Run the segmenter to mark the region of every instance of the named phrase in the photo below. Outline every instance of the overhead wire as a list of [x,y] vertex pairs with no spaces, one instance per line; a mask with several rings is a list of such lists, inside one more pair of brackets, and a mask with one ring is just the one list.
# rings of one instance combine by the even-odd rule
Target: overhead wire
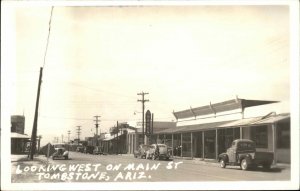
[[51,10],[49,24],[48,34],[46,43],[46,47],[44,57],[43,69],[45,67],[46,59],[47,52],[48,48],[49,40],[51,29],[52,16],[54,7],[52,5]]

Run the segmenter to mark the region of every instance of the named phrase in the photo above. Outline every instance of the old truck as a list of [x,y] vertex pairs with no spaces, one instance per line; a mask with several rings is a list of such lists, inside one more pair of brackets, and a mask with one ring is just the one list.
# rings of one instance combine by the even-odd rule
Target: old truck
[[258,166],[262,166],[266,169],[270,169],[272,163],[274,158],[274,153],[272,152],[257,152],[255,147],[255,143],[251,140],[245,139],[238,139],[233,141],[231,147],[227,149],[226,153],[222,153],[218,156],[218,160],[220,164],[220,167],[225,168],[227,164],[228,165],[240,166],[242,170],[247,170],[250,168],[255,168]]

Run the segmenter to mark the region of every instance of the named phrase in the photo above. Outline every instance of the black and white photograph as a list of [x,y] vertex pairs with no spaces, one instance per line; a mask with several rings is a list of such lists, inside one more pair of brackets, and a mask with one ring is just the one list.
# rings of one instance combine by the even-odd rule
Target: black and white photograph
[[238,190],[252,189],[257,190],[272,189],[299,190],[299,2],[292,0],[277,1],[86,1],[2,1],[1,16],[1,186],[3,190]]

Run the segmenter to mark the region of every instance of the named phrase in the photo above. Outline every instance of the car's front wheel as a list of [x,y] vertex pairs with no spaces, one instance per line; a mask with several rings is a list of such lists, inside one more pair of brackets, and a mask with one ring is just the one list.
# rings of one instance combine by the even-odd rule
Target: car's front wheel
[[222,160],[221,158],[220,162],[220,166],[221,168],[225,168],[226,166],[226,164],[223,158]]
[[249,165],[246,159],[243,159],[241,163],[241,169],[243,170],[247,170]]

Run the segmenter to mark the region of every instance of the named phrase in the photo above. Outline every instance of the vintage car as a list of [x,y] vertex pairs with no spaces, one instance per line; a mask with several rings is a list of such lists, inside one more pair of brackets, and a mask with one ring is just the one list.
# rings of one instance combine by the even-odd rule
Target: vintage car
[[140,146],[139,144],[138,150],[134,151],[134,157],[136,158],[140,157],[141,158],[146,158],[146,152],[150,149],[150,145],[142,144]]
[[66,161],[69,157],[69,152],[63,148],[55,148],[55,152],[52,154],[52,158],[53,160],[58,159],[66,159]]
[[255,147],[255,143],[251,140],[245,139],[238,139],[233,141],[231,147],[227,149],[226,153],[223,153],[218,156],[218,160],[220,164],[221,167],[224,168],[228,165],[240,166],[242,170],[246,170],[252,167],[252,168],[256,168],[256,167],[261,165],[262,167],[266,169],[270,169],[272,163],[274,158],[274,153],[270,152],[257,152]]
[[96,146],[93,151],[94,156],[95,155],[98,155],[103,154],[103,150],[102,147],[98,146]]
[[90,145],[86,146],[85,145],[83,153],[88,154],[93,154],[94,146],[88,146]]
[[84,152],[84,147],[80,146],[76,148],[76,152]]
[[153,160],[160,159],[164,158],[162,159],[168,160],[170,157],[170,149],[168,149],[168,146],[164,144],[152,144],[150,147],[149,151],[147,153],[146,158],[149,158]]

